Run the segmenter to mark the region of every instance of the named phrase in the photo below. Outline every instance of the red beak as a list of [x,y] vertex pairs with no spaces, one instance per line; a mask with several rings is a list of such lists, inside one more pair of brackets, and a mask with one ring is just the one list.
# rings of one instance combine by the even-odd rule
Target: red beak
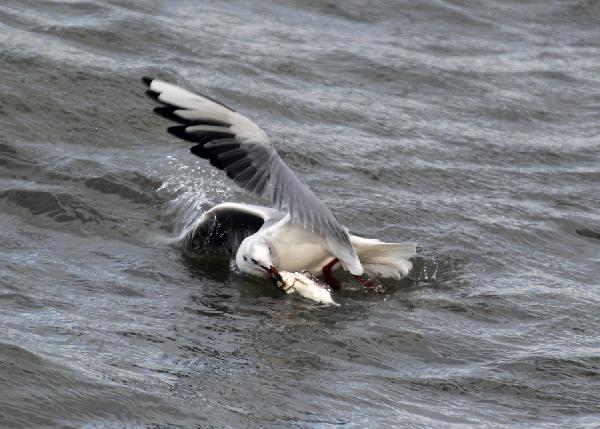
[[282,282],[283,284],[283,280],[277,269],[273,266],[271,265],[268,270],[269,274],[270,273],[272,281],[276,284],[279,282]]

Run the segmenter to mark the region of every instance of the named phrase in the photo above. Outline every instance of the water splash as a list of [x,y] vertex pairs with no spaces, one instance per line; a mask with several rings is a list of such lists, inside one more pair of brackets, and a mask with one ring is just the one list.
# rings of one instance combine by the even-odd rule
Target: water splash
[[170,201],[166,210],[165,215],[173,224],[173,234],[169,242],[175,244],[181,242],[202,213],[214,205],[227,199],[231,194],[231,190],[219,176],[219,172],[200,161],[179,160],[176,156],[171,155],[167,157],[168,169],[175,173],[165,180],[158,190],[158,193],[163,195]]

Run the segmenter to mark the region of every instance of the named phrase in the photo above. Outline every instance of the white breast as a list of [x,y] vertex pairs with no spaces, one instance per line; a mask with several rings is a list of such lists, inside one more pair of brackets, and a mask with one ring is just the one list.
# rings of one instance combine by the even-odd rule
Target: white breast
[[273,250],[277,255],[279,262],[278,270],[293,272],[306,270],[316,274],[320,274],[322,267],[334,258],[324,246],[324,241],[320,236],[295,225],[286,223],[284,224],[277,224],[265,231],[264,235],[271,241]]

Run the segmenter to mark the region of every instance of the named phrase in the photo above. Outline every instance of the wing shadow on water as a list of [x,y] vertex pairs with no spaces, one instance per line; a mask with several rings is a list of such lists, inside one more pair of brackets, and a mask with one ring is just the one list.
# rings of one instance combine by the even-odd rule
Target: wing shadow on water
[[194,278],[211,280],[220,283],[225,283],[229,278],[231,274],[231,256],[226,250],[208,250],[201,252],[191,252],[184,248],[182,255],[182,259],[184,264]]
[[250,297],[269,297],[276,298],[283,294],[273,286],[268,279],[254,278],[238,273],[231,255],[229,252],[223,249],[205,249],[201,251],[196,250],[192,251],[184,247],[182,261],[192,276],[193,277],[203,283],[209,282],[213,283],[222,284],[225,289],[230,285],[234,284],[235,289]]

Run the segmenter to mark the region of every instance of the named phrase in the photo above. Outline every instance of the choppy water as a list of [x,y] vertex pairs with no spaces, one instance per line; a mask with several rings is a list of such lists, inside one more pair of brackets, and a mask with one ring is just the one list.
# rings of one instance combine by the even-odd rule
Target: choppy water
[[[468,2],[457,1],[385,2],[288,0],[280,2],[113,1],[1,1],[0,12],[0,427],[284,427],[598,427],[600,418],[600,3],[594,1]],[[138,78],[152,74],[214,96],[256,120],[275,141],[281,155],[352,230],[361,235],[420,243],[411,280],[383,282],[385,295],[364,295],[352,281],[337,296],[341,308],[324,308],[282,296],[267,285],[230,272],[227,259],[189,259],[173,241],[190,218],[221,201],[253,201],[203,161],[190,157],[187,145],[164,133],[168,122],[153,115]]]

